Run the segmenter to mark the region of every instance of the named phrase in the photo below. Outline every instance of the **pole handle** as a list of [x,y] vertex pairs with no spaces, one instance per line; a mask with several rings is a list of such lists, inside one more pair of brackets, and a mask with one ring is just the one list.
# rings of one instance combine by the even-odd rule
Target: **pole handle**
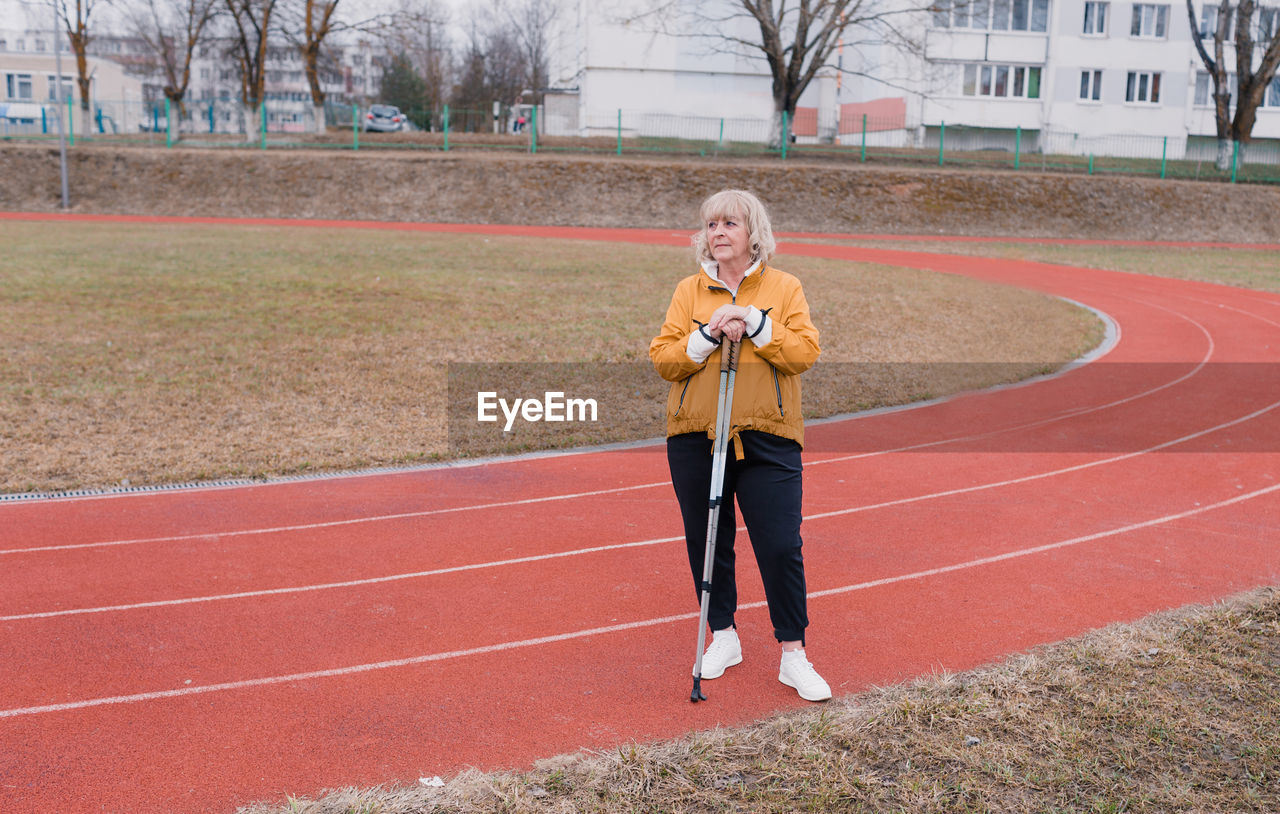
[[721,366],[720,368],[721,372],[729,372],[737,370],[740,352],[741,340],[730,342],[727,348],[722,347]]

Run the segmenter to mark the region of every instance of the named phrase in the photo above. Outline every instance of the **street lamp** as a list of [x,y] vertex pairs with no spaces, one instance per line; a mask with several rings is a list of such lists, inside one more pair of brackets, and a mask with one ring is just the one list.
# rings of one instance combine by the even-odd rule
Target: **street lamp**
[[68,173],[67,169],[66,146],[66,134],[64,125],[63,112],[65,105],[61,67],[60,27],[56,0],[51,0],[54,21],[53,30],[53,42],[55,58],[55,94],[59,140],[61,195],[61,205],[63,209],[69,209]]

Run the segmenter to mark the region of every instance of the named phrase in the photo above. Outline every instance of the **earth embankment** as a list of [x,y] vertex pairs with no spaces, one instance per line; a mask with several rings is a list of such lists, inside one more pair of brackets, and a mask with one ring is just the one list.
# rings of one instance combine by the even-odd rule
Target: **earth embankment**
[[[348,219],[394,221],[693,228],[698,202],[719,188],[736,187],[754,190],[768,202],[778,231],[1020,236],[1025,237],[1280,242],[1280,187],[1130,177],[899,167],[812,161],[640,158],[479,152],[161,149],[99,145],[78,146],[67,154],[72,211],[87,213]],[[48,145],[0,145],[0,208],[13,211],[59,211],[60,201],[58,150]]]

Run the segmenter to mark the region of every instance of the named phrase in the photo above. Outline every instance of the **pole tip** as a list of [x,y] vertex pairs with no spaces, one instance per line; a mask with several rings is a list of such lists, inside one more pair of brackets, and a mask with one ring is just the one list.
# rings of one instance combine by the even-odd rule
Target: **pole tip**
[[690,702],[695,703],[707,700],[705,695],[701,692],[700,685],[701,677],[699,676],[694,678],[693,683],[693,688],[690,697]]

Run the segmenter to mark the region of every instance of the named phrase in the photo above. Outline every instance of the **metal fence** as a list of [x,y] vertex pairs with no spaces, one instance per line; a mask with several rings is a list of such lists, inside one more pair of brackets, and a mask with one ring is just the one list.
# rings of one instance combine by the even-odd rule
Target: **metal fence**
[[[1280,142],[1258,140],[1232,152],[1228,168],[1216,168],[1217,142],[1210,137],[1085,134],[1058,129],[1022,130],[911,122],[903,112],[889,115],[858,114],[857,106],[847,105],[840,116],[821,121],[813,110],[777,119],[704,117],[621,109],[580,113],[533,107],[492,110],[425,109],[405,111],[405,120],[397,132],[374,132],[367,107],[326,103],[321,124],[309,98],[268,101],[252,114],[236,101],[225,99],[188,102],[180,109],[167,102],[99,102],[87,113],[73,103],[64,108],[70,143],[101,142],[191,147],[452,150],[514,150],[532,152],[576,152],[636,155],[663,153],[705,156],[746,156],[887,164],[972,167],[1099,174],[1110,173],[1237,182],[1280,183]],[[0,104],[0,140],[58,138],[58,108],[53,104]]]

